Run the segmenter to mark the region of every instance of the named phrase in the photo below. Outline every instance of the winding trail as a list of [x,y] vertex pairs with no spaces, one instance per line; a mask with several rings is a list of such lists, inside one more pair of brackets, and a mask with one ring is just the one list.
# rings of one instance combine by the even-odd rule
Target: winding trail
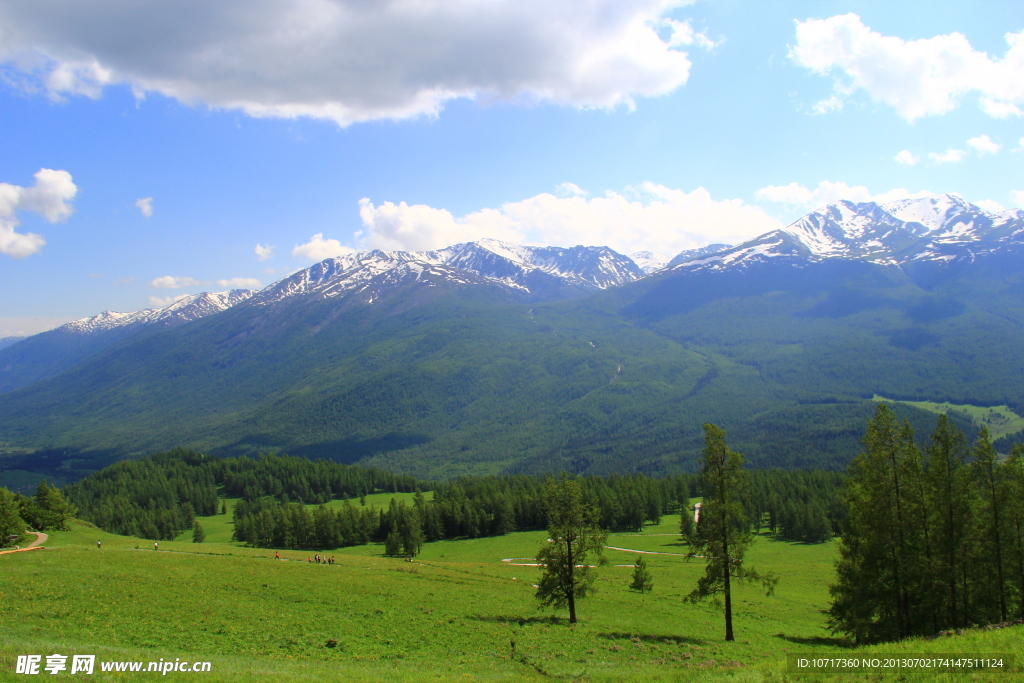
[[[688,556],[682,553],[673,553],[654,551],[648,551],[611,546],[604,546],[605,549],[615,550],[640,554],[645,554],[664,555],[682,557]],[[515,560],[534,560],[534,558],[504,558],[500,561],[514,566],[543,566],[539,563],[533,562],[518,562]],[[632,567],[635,565],[610,565],[616,567]],[[703,558],[703,556],[696,555],[692,557]],[[673,534],[663,534],[667,536]]]
[[47,534],[40,532],[27,532],[29,533],[33,533],[37,539],[24,548],[15,549],[0,551],[0,554],[6,554],[19,552],[23,552],[31,550],[44,549],[41,544],[45,542],[48,538]]

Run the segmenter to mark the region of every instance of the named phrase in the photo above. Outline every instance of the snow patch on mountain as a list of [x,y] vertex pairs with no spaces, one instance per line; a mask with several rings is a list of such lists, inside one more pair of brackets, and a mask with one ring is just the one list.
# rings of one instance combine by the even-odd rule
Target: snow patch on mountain
[[136,324],[173,323],[189,322],[226,309],[251,297],[253,290],[237,289],[224,292],[211,293],[207,292],[185,297],[165,307],[128,312],[105,311],[99,314],[70,322],[57,329],[84,334]]
[[694,269],[742,268],[764,260],[781,258],[803,262],[834,258],[861,259],[880,264],[893,265],[931,260],[941,262],[972,258],[1012,244],[1024,244],[1024,211],[1018,210],[990,213],[954,195],[935,195],[926,197],[893,201],[884,203],[839,201],[807,214],[785,228],[718,253],[680,263],[676,261],[670,267]]

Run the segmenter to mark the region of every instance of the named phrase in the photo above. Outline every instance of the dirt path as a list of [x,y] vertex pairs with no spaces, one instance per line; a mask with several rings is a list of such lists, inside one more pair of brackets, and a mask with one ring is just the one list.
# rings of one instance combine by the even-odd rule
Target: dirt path
[[38,547],[48,539],[48,535],[40,532],[27,532],[34,534],[37,539],[24,548],[0,551],[0,554],[5,554],[19,552],[23,552],[28,550],[39,549]]

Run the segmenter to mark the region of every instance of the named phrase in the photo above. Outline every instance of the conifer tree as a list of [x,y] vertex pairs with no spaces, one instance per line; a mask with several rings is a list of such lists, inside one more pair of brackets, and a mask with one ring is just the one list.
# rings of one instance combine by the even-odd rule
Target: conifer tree
[[570,625],[577,622],[576,601],[591,593],[596,576],[590,563],[595,558],[598,564],[604,564],[603,548],[607,534],[598,526],[599,514],[597,506],[585,499],[579,482],[563,474],[559,481],[549,481],[545,488],[545,503],[549,538],[537,554],[537,560],[542,567],[536,595],[542,606],[552,606],[558,609],[568,607]]
[[639,555],[635,563],[630,588],[641,593],[650,592],[653,588],[653,578],[645,560],[643,555]]
[[7,545],[9,536],[15,535],[21,535],[25,530],[25,523],[20,516],[18,503],[14,494],[6,488],[0,488],[0,547]]
[[942,413],[927,448],[926,501],[931,518],[931,527],[934,531],[936,593],[942,595],[939,607],[942,618],[939,627],[955,628],[967,625],[969,617],[965,613],[966,584],[968,571],[965,548],[970,529],[973,525],[970,480],[969,472],[964,463],[966,452],[963,433]]
[[998,460],[998,456],[992,444],[987,428],[982,427],[973,450],[974,460],[973,466],[979,493],[979,535],[981,542],[980,550],[982,555],[989,558],[991,592],[996,600],[1000,622],[1007,619],[1007,604],[1004,571],[1005,552],[1004,541],[1006,536],[1004,508],[1006,504],[1002,467]]
[[388,534],[385,540],[385,554],[391,556],[396,556],[400,554],[401,548],[401,537],[396,529]]
[[205,542],[205,533],[201,525],[198,520],[194,523],[193,530],[193,534],[192,539],[193,543],[201,543]]
[[706,559],[705,575],[700,578],[696,587],[686,598],[692,602],[720,594],[724,597],[725,637],[727,641],[734,641],[732,611],[732,580],[760,582],[770,596],[778,580],[772,573],[762,576],[753,569],[743,567],[743,558],[751,537],[742,497],[749,487],[741,455],[727,447],[724,430],[707,422],[703,426],[705,437],[702,476],[704,494],[700,514],[688,558],[700,556]]
[[1012,560],[1008,565],[1015,576],[1017,605],[1016,616],[1024,619],[1024,444],[1016,443],[1005,463],[1007,490],[1006,500],[1007,504],[1008,527],[1012,540],[1011,544]]

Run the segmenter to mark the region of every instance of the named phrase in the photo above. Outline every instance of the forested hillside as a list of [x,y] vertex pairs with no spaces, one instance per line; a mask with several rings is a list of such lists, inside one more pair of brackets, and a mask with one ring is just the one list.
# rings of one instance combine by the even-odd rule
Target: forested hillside
[[[378,466],[430,478],[475,474],[554,471],[671,473],[691,470],[705,420],[721,424],[754,467],[844,467],[858,450],[863,426],[874,410],[873,396],[982,406],[1003,405],[1024,413],[1024,284],[1014,256],[996,255],[938,270],[903,268],[839,259],[801,265],[763,262],[736,272],[669,271],[585,298],[540,304],[514,303],[501,290],[444,285],[398,287],[369,305],[320,298],[235,308],[137,342],[116,345],[61,376],[0,396],[0,431],[9,444],[40,450],[36,455],[5,458],[3,467],[51,474],[85,473],[112,460],[181,444],[220,456],[271,451]],[[924,434],[935,417],[909,406],[896,409]],[[953,416],[969,436],[978,431],[968,418]]]

